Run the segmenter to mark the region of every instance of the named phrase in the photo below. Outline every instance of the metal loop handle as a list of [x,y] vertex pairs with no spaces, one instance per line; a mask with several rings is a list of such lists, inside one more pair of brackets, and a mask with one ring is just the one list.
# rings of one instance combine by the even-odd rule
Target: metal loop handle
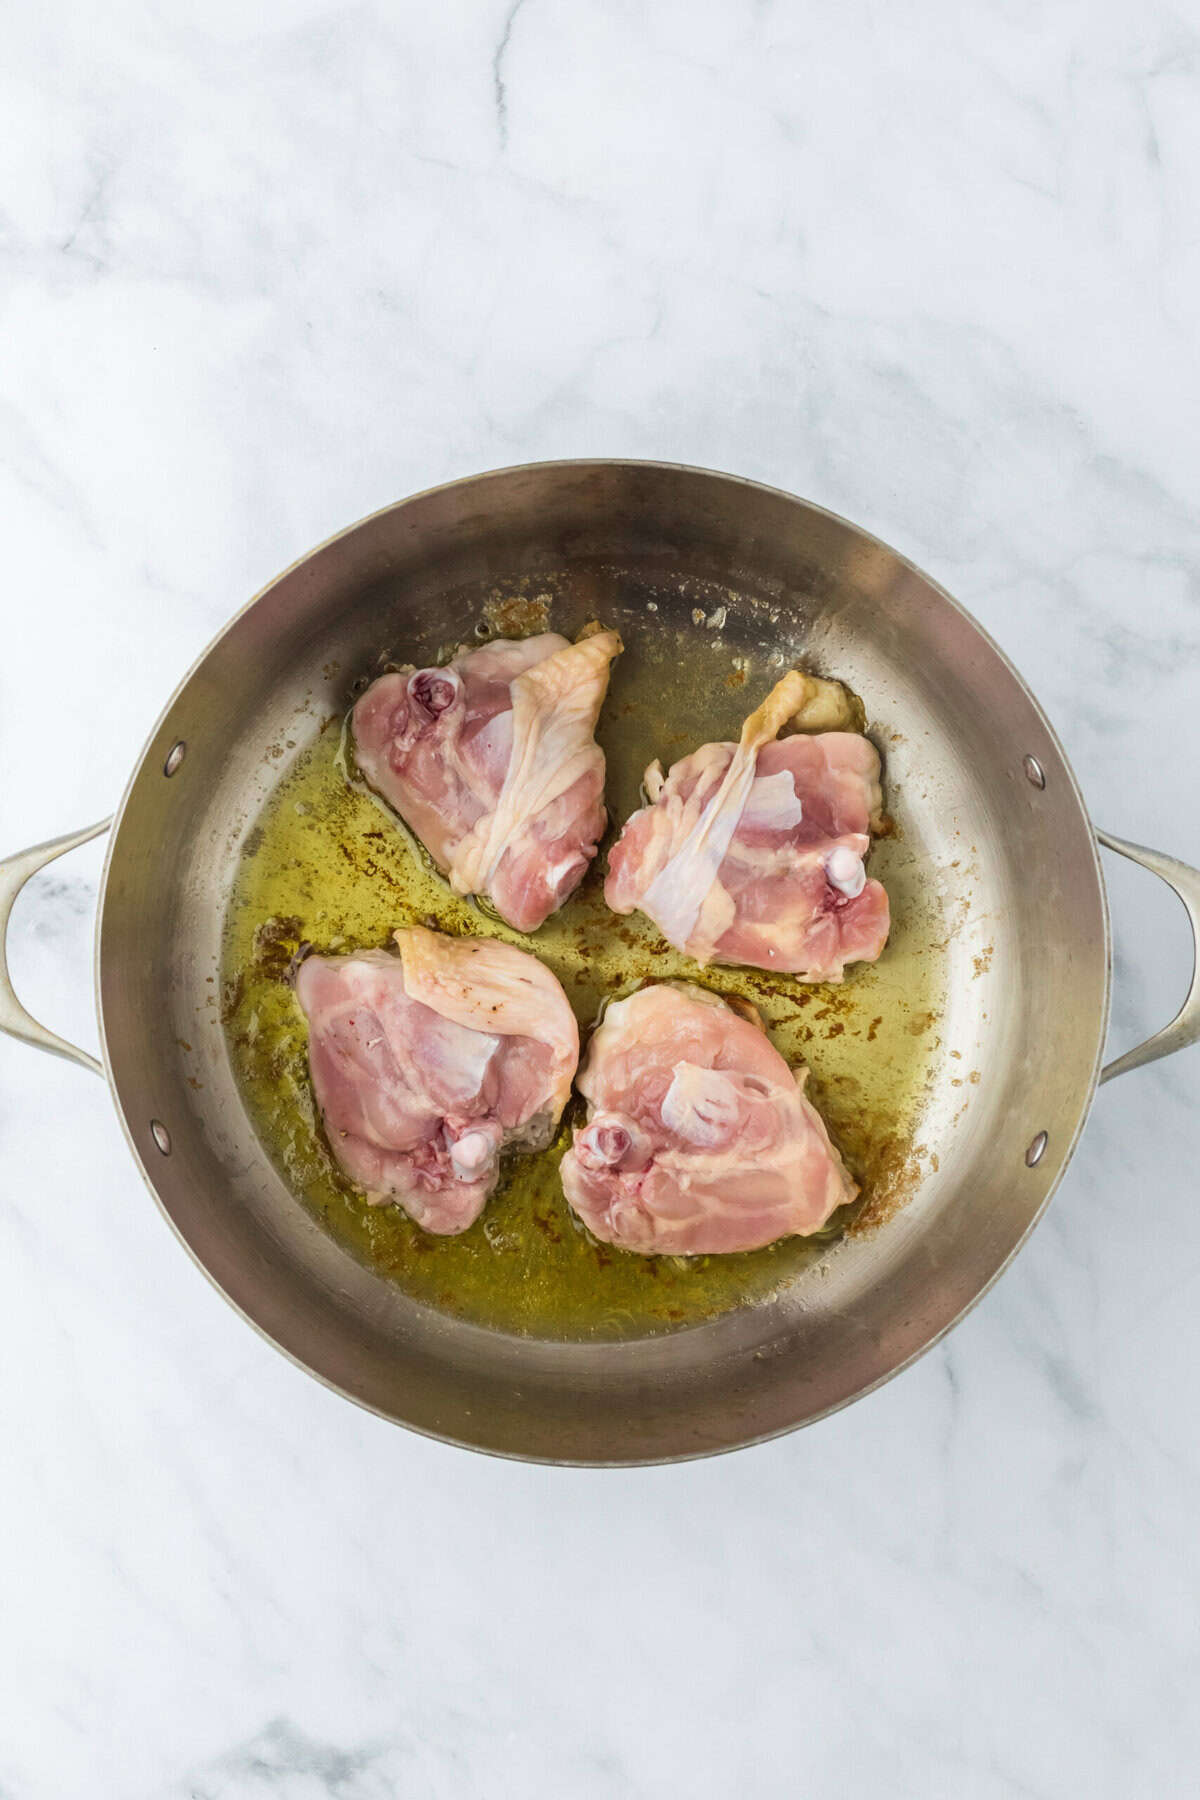
[[1097,828],[1096,837],[1100,843],[1159,876],[1172,888],[1188,912],[1193,936],[1193,971],[1188,993],[1176,1017],[1164,1028],[1141,1044],[1126,1052],[1103,1068],[1100,1077],[1101,1084],[1130,1070],[1159,1059],[1200,1040],[1200,871],[1167,855],[1115,837]]
[[[111,818],[18,853],[0,862],[0,1032],[103,1075],[100,1060],[39,1024],[25,1008],[13,988],[6,956],[7,928],[13,905],[28,880],[55,859],[95,838],[110,827]],[[1179,860],[1097,829],[1097,841],[1159,876],[1173,889],[1187,910],[1192,927],[1194,948],[1193,971],[1188,993],[1176,1017],[1159,1032],[1103,1067],[1101,1083],[1200,1041],[1200,871]]]
[[32,1046],[60,1056],[103,1076],[103,1067],[97,1058],[54,1033],[34,1019],[20,1001],[13,987],[7,963],[7,929],[14,903],[28,880],[53,860],[93,839],[109,828],[112,819],[105,819],[96,824],[18,853],[0,862],[0,1031]]

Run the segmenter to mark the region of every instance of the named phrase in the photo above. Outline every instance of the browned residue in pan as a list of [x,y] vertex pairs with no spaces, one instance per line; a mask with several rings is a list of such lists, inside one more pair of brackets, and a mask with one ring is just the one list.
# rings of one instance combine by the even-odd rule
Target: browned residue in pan
[[528,593],[522,591],[505,593],[497,590],[483,604],[483,617],[492,635],[499,638],[518,639],[544,632],[549,629],[551,595],[547,592]]

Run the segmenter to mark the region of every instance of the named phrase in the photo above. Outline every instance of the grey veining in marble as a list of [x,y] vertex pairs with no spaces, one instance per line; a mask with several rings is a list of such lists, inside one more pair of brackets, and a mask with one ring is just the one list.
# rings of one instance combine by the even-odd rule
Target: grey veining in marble
[[[404,493],[465,472],[534,457],[606,453],[695,461],[775,482],[849,515],[914,557],[979,615],[1040,693],[1103,825],[1200,863],[1194,746],[1200,703],[1200,16],[1165,2],[790,5],[783,0],[446,0],[439,4],[114,4],[8,9],[0,69],[0,513],[5,529],[2,848],[61,833],[109,811],[167,690],[228,614],[275,571],[335,528]],[[335,1800],[897,1795],[982,1800],[1191,1796],[1199,1762],[1200,1050],[1106,1088],[1049,1218],[999,1287],[946,1344],[886,1390],[810,1432],[731,1459],[674,1469],[599,1475],[498,1465],[406,1436],[336,1400],[260,1343],[195,1273],[142,1192],[100,1083],[0,1042],[0,1795],[12,1800]],[[14,915],[13,968],[35,1011],[91,1044],[88,929],[101,851],[94,845],[35,883]],[[1146,876],[1114,868],[1117,1044],[1160,1025],[1186,985],[1183,915]]]

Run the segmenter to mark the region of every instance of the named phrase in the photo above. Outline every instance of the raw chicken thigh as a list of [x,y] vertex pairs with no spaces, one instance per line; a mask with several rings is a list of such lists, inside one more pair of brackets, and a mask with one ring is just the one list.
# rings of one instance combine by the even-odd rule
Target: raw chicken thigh
[[340,1166],[375,1205],[397,1201],[424,1230],[443,1235],[462,1232],[477,1219],[496,1183],[501,1149],[537,1150],[549,1143],[570,1091],[579,1053],[577,1023],[557,978],[531,955],[500,941],[449,937],[415,926],[395,933],[399,955],[378,949],[337,957],[310,956],[298,969],[295,991],[309,1022],[309,1060],[313,1086],[331,1148]]
[[370,686],[353,708],[352,729],[356,759],[363,776],[416,833],[458,894],[488,896],[502,918],[515,929],[533,932],[580,883],[607,822],[603,799],[605,760],[593,736],[613,659],[623,646],[615,631],[598,631],[574,645],[554,632],[462,650],[444,667],[385,674]]
[[645,988],[609,1007],[593,1038],[577,1085],[589,1103],[588,1119],[561,1163],[561,1179],[568,1201],[596,1238],[641,1253],[720,1253],[756,1249],[784,1236],[811,1234],[857,1192],[818,1114],[801,1093],[807,1070],[796,1077],[756,1020],[752,1023],[715,996],[687,983],[666,983]]
[[[889,933],[888,897],[880,883],[866,877],[863,864],[882,806],[879,754],[857,731],[832,728],[851,721],[850,700],[840,685],[790,671],[745,723],[739,744],[707,744],[672,767],[667,777],[657,762],[645,774],[651,804],[632,815],[610,856],[604,896],[612,910],[625,915],[640,907],[673,945],[704,965],[714,960],[792,973],[813,981],[841,981],[846,963],[877,960]],[[790,719],[815,735],[776,736]]]

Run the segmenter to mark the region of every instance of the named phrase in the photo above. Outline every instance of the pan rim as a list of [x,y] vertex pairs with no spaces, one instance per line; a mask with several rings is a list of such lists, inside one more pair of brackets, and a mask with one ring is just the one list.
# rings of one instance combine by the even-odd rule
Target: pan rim
[[[881,1388],[939,1344],[990,1292],[1038,1226],[1070,1165],[1094,1103],[1109,1024],[1112,993],[1112,939],[1109,901],[1094,828],[1072,765],[1044,709],[1013,662],[968,609],[907,555],[847,517],[783,488],[717,469],[660,459],[585,457],[540,460],[478,471],[416,491],[368,513],[314,545],[266,582],[223,624],[176,683],[144,741],[115,810],[99,886],[94,939],[93,976],[101,1058],[115,1110],[134,1161],[159,1210],[187,1254],[229,1306],[269,1344],[324,1387],[378,1417],[433,1440],[505,1460],[552,1466],[598,1468],[649,1467],[703,1459],[766,1443],[823,1420]],[[1103,935],[1102,989],[1095,1048],[1073,1128],[1048,1186],[1022,1230],[994,1268],[964,1304],[906,1356],[862,1386],[803,1418],[723,1442],[630,1456],[565,1456],[505,1447],[408,1421],[337,1382],[266,1328],[230,1294],[191,1243],[164,1200],[146,1162],[117,1089],[103,1003],[101,954],[110,877],[128,803],[149,763],[163,728],[183,694],[227,636],[278,584],[333,546],[381,519],[424,500],[496,479],[548,471],[647,470],[712,480],[773,497],[832,522],[865,546],[880,550],[933,591],[973,631],[1013,681],[1056,754],[1088,838]]]

